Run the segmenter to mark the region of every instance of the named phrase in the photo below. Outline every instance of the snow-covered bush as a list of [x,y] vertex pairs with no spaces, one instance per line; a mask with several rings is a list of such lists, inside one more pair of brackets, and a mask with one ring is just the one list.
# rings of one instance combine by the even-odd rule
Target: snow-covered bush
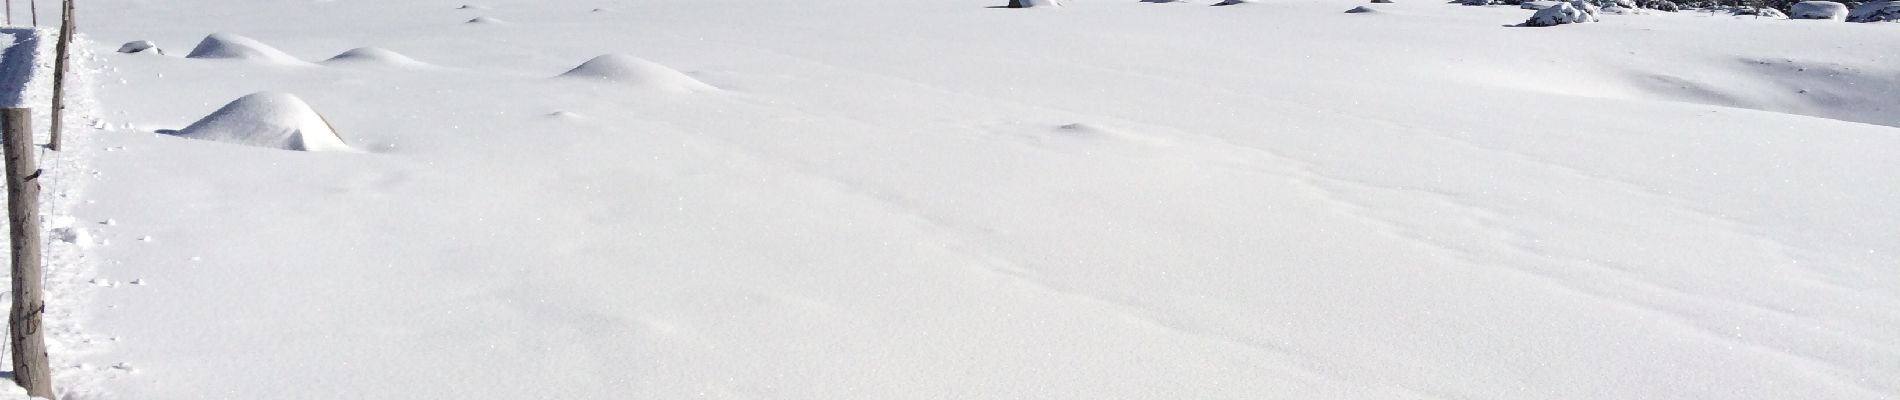
[[1562,3],[1540,10],[1524,23],[1523,26],[1540,27],[1565,24],[1598,22],[1595,7],[1579,0],[1571,2]]
[[1735,16],[1756,16],[1762,18],[1786,19],[1787,15],[1780,10],[1770,7],[1736,6],[1716,6],[1707,8],[1706,11],[1719,14],[1727,14]]
[[1814,19],[1844,21],[1848,14],[1849,10],[1844,4],[1831,1],[1803,1],[1792,6],[1789,14],[1792,19]]
[[1900,22],[1900,1],[1871,1],[1854,8],[1845,19],[1850,22]]
[[1646,8],[1668,12],[1678,12],[1681,8],[1677,3],[1667,0],[1655,0],[1646,2],[1643,6]]

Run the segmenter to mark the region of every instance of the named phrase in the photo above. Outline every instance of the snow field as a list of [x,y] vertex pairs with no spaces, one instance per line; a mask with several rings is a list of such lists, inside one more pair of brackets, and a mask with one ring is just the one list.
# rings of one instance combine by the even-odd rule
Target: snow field
[[[124,42],[188,43],[213,31],[232,32],[206,50],[224,61],[106,52],[98,111],[111,129],[97,136],[91,183],[74,221],[115,221],[90,227],[98,271],[80,274],[96,294],[84,333],[123,339],[75,357],[73,393],[102,398],[1352,398],[1882,398],[1900,386],[1895,338],[1900,243],[1895,129],[1896,64],[1875,49],[1900,47],[1892,25],[1755,20],[1692,14],[1606,16],[1601,23],[1546,29],[1509,28],[1530,10],[1406,2],[1379,5],[1379,18],[1340,13],[1358,2],[1278,0],[1235,7],[1183,7],[1127,1],[1074,1],[1052,10],[995,10],[991,1],[931,1],[863,8],[857,1],[483,2],[272,2],[203,0],[223,13],[126,0],[100,7],[93,51]],[[185,127],[231,101],[257,92],[295,93],[361,153],[292,152],[181,139],[152,132]],[[313,68],[307,60],[368,45],[429,62],[428,68]],[[302,127],[310,120],[294,112],[247,120]],[[352,57],[392,66],[390,55],[370,50]]]

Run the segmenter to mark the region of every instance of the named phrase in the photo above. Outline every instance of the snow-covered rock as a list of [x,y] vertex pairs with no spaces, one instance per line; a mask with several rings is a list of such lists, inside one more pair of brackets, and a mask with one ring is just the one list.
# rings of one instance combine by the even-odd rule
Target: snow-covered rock
[[1872,1],[1860,5],[1852,10],[1846,18],[1847,22],[1900,22],[1900,1]]
[[1011,0],[1007,7],[1012,8],[1023,8],[1046,7],[1059,7],[1062,5],[1060,0]]
[[1234,5],[1255,3],[1257,0],[1223,0],[1219,2],[1212,5],[1219,6],[1229,6]]
[[1348,10],[1344,13],[1352,13],[1356,14],[1361,13],[1376,13],[1377,11],[1369,7],[1363,6],[1358,6]]
[[303,61],[257,40],[239,35],[226,33],[216,33],[206,37],[188,54],[186,58],[203,59],[228,59],[283,64],[303,64]]
[[1372,0],[1369,2],[1376,4],[1388,4],[1393,3],[1393,0]]
[[163,55],[163,51],[152,41],[141,40],[124,43],[116,52],[129,54],[144,53],[148,53]]
[[560,75],[561,78],[600,80],[674,92],[712,91],[717,89],[679,71],[654,62],[629,55],[619,54],[610,54],[594,58]]
[[1557,1],[1526,1],[1519,4],[1521,9],[1541,10],[1557,6],[1559,4],[1563,4],[1563,2]]
[[1849,14],[1849,10],[1844,4],[1830,1],[1803,1],[1792,6],[1789,15],[1791,19],[1812,19],[1844,21]]
[[174,134],[180,137],[294,151],[349,151],[353,150],[340,138],[328,121],[301,99],[291,94],[274,92],[262,92],[245,96],[232,102]]
[[1586,4],[1580,6],[1578,2],[1559,3],[1553,6],[1538,11],[1522,25],[1526,26],[1537,27],[1552,26],[1565,24],[1597,22],[1598,18],[1591,8]]

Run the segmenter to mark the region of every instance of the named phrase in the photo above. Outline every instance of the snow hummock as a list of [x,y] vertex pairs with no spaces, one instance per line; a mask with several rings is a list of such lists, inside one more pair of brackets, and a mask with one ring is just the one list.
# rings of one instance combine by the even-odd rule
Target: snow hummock
[[676,92],[712,91],[717,89],[682,72],[654,62],[624,54],[609,54],[596,57],[560,75],[561,78],[593,79]]
[[1578,1],[1561,3],[1539,10],[1522,25],[1534,27],[1552,26],[1566,24],[1598,22],[1597,17],[1592,6]]
[[274,92],[261,92],[245,96],[232,102],[174,134],[181,137],[295,151],[351,151],[350,147],[340,138],[328,121],[301,99],[291,94]]
[[1792,6],[1790,13],[1790,19],[1814,19],[1844,21],[1848,15],[1849,11],[1845,4],[1831,1],[1803,1]]
[[1248,4],[1257,2],[1257,0],[1223,0],[1212,5],[1217,6],[1227,6],[1243,4]]
[[465,23],[470,24],[502,24],[507,22],[497,18],[482,16],[480,17],[476,17],[466,21]]
[[1849,22],[1900,22],[1900,1],[1873,1],[1862,4],[1854,9],[1845,19]]
[[284,52],[254,39],[240,35],[225,33],[215,33],[206,37],[188,54],[186,58],[205,59],[229,59],[255,61],[283,64],[300,64],[304,62]]
[[421,66],[426,64],[402,54],[386,49],[370,47],[352,49],[339,54],[325,61],[326,64],[381,65],[379,66],[402,67]]
[[1347,13],[1373,13],[1377,12],[1376,10],[1366,6],[1357,6],[1344,12]]

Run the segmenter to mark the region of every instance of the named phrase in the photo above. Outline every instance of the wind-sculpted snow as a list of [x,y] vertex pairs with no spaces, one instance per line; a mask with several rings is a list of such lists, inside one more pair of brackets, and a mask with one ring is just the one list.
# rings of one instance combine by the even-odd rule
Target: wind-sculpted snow
[[593,58],[560,75],[561,78],[591,80],[655,89],[672,92],[688,92],[713,91],[717,89],[681,72],[654,62],[623,54],[610,54]]
[[263,92],[245,96],[230,103],[176,133],[179,137],[293,151],[350,151],[332,125],[301,99],[286,93]]
[[251,38],[239,35],[226,33],[218,33],[207,36],[188,54],[186,58],[209,59],[226,59],[278,64],[304,64],[305,62],[275,48]]
[[[308,398],[423,399],[1586,399],[1883,400],[1900,388],[1900,277],[1900,168],[1893,110],[1900,26],[1635,10],[1553,28],[1517,28],[1538,11],[1500,4],[1263,1],[1217,8],[1218,1],[1075,0],[1055,9],[1011,10],[1007,0],[607,1],[483,0],[477,3],[417,1],[92,0],[82,30],[99,99],[100,124],[91,161],[69,170],[93,189],[68,197],[77,218],[56,236],[81,243],[100,268],[72,276],[99,295],[76,316],[66,372],[78,399]],[[244,31],[296,55],[315,57],[374,46],[311,69],[112,52],[121,42],[188,43],[213,30]],[[232,99],[260,91],[295,93],[304,106],[221,113],[226,138],[282,144],[286,134],[337,130],[358,153],[312,155],[152,134],[189,125]],[[1654,2],[1534,3],[1575,9]],[[463,24],[480,16],[508,24]]]

